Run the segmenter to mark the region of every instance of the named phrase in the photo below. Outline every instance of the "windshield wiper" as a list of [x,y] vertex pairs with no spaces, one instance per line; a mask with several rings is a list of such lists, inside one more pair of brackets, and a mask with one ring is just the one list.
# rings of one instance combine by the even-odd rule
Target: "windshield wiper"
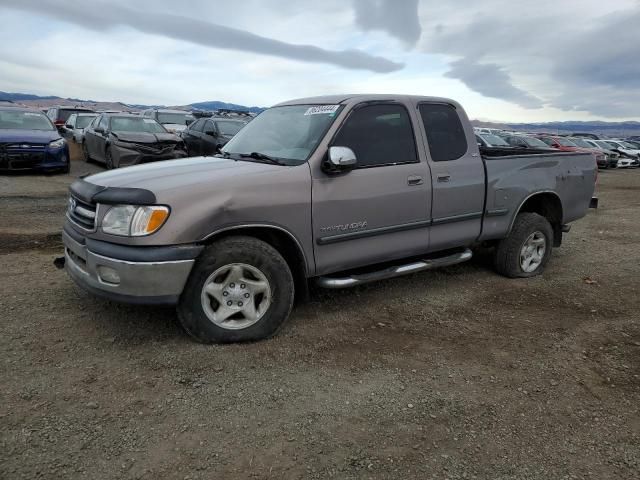
[[249,154],[240,154],[239,156],[242,158],[250,158],[267,162],[268,163],[276,165],[286,166],[287,164],[277,159],[263,153],[257,152],[252,152]]

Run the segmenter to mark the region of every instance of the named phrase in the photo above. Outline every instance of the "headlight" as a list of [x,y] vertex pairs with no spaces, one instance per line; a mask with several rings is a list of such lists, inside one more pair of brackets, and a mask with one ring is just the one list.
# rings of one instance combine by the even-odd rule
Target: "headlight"
[[102,221],[102,229],[104,233],[122,236],[143,236],[151,234],[155,232],[162,227],[169,215],[169,208],[162,206],[144,206],[118,205],[110,208]]
[[53,141],[49,143],[49,148],[60,148],[64,146],[66,142],[63,138],[60,138],[60,139]]

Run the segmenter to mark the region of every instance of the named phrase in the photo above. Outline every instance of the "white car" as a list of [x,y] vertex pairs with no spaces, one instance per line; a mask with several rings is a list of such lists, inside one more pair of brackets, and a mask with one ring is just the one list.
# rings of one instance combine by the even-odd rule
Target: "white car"
[[635,157],[640,159],[640,149],[636,149],[634,146],[623,141],[611,140],[606,140],[605,143],[610,145],[617,151],[628,156]]

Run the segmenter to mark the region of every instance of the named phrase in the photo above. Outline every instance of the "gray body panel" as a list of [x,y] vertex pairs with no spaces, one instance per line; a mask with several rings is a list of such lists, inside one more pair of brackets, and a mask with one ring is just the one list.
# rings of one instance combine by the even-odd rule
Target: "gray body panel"
[[[585,216],[594,188],[596,167],[593,155],[558,153],[508,156],[484,159],[480,156],[472,127],[460,105],[449,99],[395,95],[344,95],[289,101],[281,105],[312,104],[341,104],[345,105],[306,163],[291,167],[209,157],[160,162],[101,173],[85,179],[91,183],[107,187],[132,187],[146,189],[154,193],[158,203],[172,208],[168,221],[157,233],[146,237],[129,238],[103,234],[100,230],[88,232],[72,227],[88,237],[118,244],[137,246],[154,246],[204,243],[217,233],[245,226],[271,228],[286,232],[298,245],[305,259],[307,277],[318,276],[356,267],[447,249],[470,246],[479,241],[504,238],[510,230],[514,218],[525,199],[538,192],[552,192],[560,198],[563,208],[563,224]],[[354,170],[340,175],[329,175],[322,170],[322,163],[334,135],[356,104],[391,100],[407,107],[413,125],[419,162]],[[469,149],[460,159],[445,162],[433,162],[417,107],[421,102],[444,103],[455,106],[463,125]],[[408,185],[408,178],[421,176],[423,183]],[[98,208],[98,226],[108,206]]]

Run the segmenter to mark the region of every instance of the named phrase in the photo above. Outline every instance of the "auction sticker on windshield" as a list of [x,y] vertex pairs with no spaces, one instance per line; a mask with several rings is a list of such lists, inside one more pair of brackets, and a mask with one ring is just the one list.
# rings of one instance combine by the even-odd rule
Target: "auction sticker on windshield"
[[316,106],[308,108],[304,115],[328,114],[334,114],[338,109],[340,105],[322,105],[320,106]]

